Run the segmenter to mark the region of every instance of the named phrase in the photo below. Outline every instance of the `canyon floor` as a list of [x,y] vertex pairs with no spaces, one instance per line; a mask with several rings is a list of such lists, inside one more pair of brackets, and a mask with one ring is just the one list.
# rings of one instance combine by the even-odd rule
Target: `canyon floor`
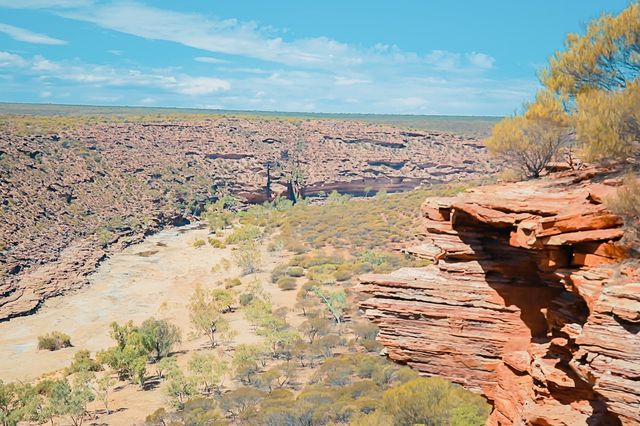
[[[177,350],[179,363],[186,364],[187,354],[197,351],[209,351],[207,337],[193,337],[188,312],[189,298],[198,284],[206,288],[222,287],[223,279],[239,276],[239,270],[233,261],[232,248],[194,247],[193,240],[207,238],[209,230],[199,224],[166,229],[116,254],[102,264],[89,278],[89,285],[71,294],[51,299],[35,314],[0,323],[0,379],[7,381],[31,381],[43,376],[54,376],[71,362],[74,354],[80,349],[87,349],[93,353],[114,345],[109,333],[109,324],[114,321],[121,323],[131,320],[137,324],[150,317],[166,319],[180,327],[184,340]],[[112,393],[109,403],[113,413],[108,416],[102,415],[99,421],[114,425],[142,424],[145,417],[156,409],[167,405],[166,393],[159,387],[144,391],[137,386],[121,382]],[[282,252],[268,252],[265,243],[261,250],[263,260],[261,272],[242,277],[244,283],[269,281],[269,271],[291,256]],[[262,340],[243,316],[241,311],[228,314],[231,326],[237,333],[230,344],[255,343]],[[72,336],[72,347],[53,352],[37,350],[37,337],[48,331],[60,330]],[[292,291],[283,291],[274,285],[264,288],[272,296],[275,307],[294,308],[296,294]],[[291,314],[290,322],[296,326],[302,321]],[[98,411],[101,403],[95,402],[92,407]]]

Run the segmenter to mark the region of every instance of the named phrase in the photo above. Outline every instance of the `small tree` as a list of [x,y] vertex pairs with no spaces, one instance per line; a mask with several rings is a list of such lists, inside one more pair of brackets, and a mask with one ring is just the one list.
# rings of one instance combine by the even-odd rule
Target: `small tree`
[[254,241],[245,241],[240,244],[234,254],[234,258],[237,264],[245,275],[251,274],[258,271],[260,266],[262,257]]
[[142,323],[140,330],[143,345],[146,350],[151,353],[155,361],[167,356],[175,345],[180,343],[181,339],[181,334],[179,328],[165,320],[157,320],[150,318]]
[[258,360],[262,349],[259,345],[241,344],[235,350],[232,362],[236,376],[245,383],[251,383],[253,376],[258,370]]
[[195,384],[193,379],[186,376],[180,368],[176,366],[167,373],[168,383],[167,381],[166,391],[172,404],[179,410],[183,409],[187,401],[194,397],[197,393]]
[[257,389],[249,387],[241,387],[243,388],[238,388],[224,394],[220,399],[220,407],[229,414],[232,418],[236,418],[248,410],[257,406],[260,401],[264,398],[265,394]]
[[115,384],[115,380],[109,374],[105,374],[97,380],[97,396],[104,405],[106,414],[108,415],[110,414],[109,403],[109,399],[110,391],[111,387]]
[[222,361],[219,357],[214,354],[208,354],[204,355],[195,353],[189,361],[189,370],[193,375],[195,383],[203,387],[203,393],[208,394],[215,388],[218,389],[222,384],[224,377],[228,370],[228,366],[226,362]]
[[491,137],[487,139],[486,143],[490,150],[512,164],[529,178],[537,178],[544,169],[558,154],[562,147],[567,146],[571,138],[571,133],[568,127],[568,118],[563,110],[562,104],[549,91],[540,91],[533,103],[526,105],[526,113],[522,116],[507,117],[494,126]]
[[229,290],[222,290],[218,289],[207,292],[199,285],[191,298],[189,307],[191,322],[197,334],[209,336],[211,347],[216,347],[216,335],[230,332],[230,327],[228,321],[224,317],[224,313],[228,311],[234,299],[234,294]]
[[133,382],[137,382],[140,386],[144,385],[146,377],[146,363],[149,354],[143,343],[142,336],[138,328],[130,321],[123,326],[121,326],[115,322],[111,324],[111,336],[117,342],[117,346],[99,352],[96,357],[99,363],[107,365],[116,371],[120,380],[124,380],[128,379]]
[[343,321],[344,312],[348,305],[346,298],[346,294],[344,290],[340,290],[330,293],[325,292],[318,287],[314,287],[313,291],[322,301],[326,306],[330,312],[334,319],[337,324],[339,324]]

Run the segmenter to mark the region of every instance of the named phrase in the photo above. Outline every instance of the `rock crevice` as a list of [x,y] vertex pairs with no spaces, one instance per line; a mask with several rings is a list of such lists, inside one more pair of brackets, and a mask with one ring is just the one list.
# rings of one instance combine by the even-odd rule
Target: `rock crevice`
[[424,268],[406,268],[387,275],[364,275],[358,289],[370,297],[360,303],[367,316],[380,326],[379,339],[392,359],[408,364],[426,375],[443,376],[487,397],[495,407],[487,424],[498,425],[522,424],[541,425],[630,425],[640,423],[640,302],[637,268],[621,266],[627,255],[619,240],[623,235],[622,220],[606,209],[602,201],[616,190],[617,180],[605,178],[590,170],[577,173],[558,174],[538,181],[480,187],[454,197],[428,199],[422,206],[426,230],[424,244],[406,250],[411,254],[433,260],[433,264]]

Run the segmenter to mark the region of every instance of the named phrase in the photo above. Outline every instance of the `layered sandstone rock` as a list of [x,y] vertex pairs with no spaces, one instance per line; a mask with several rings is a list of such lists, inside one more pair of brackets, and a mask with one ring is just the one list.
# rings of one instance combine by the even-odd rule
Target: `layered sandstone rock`
[[[385,189],[389,192],[405,190],[426,184],[478,177],[494,172],[496,166],[479,140],[443,133],[429,132],[415,133],[384,125],[328,120],[306,120],[299,122],[221,117],[184,122],[107,122],[65,130],[55,134],[17,135],[4,126],[0,139],[0,320],[31,312],[46,298],[81,286],[98,261],[117,240],[126,243],[165,226],[180,222],[190,214],[198,215],[205,205],[221,193],[237,194],[251,202],[262,202],[287,190],[287,177],[276,164],[297,151],[305,177],[307,196],[334,190],[357,194]],[[272,165],[270,171],[270,192],[266,189],[268,163]]]
[[530,182],[482,187],[451,198],[428,199],[423,206],[426,228],[424,245],[406,250],[414,255],[434,260],[434,264],[425,268],[406,268],[387,275],[362,276],[359,290],[371,296],[362,303],[366,316],[380,326],[379,341],[387,347],[390,358],[410,365],[425,374],[444,376],[486,396],[495,405],[488,424],[575,425],[639,424],[640,417],[640,287],[637,267],[621,268],[619,264],[627,255],[619,241],[623,234],[621,219],[608,211],[602,203],[619,183],[588,170]]

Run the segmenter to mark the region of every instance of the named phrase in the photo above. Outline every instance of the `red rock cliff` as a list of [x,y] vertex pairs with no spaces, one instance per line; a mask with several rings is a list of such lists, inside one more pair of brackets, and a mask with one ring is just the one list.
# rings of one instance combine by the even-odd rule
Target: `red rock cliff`
[[617,241],[624,235],[620,218],[608,211],[602,203],[604,198],[615,190],[616,181],[586,171],[579,174],[566,174],[531,182],[481,187],[455,197],[428,199],[422,208],[426,224],[426,243],[409,251],[416,255],[432,259],[434,264],[425,268],[405,268],[388,275],[369,275],[362,277],[359,290],[371,296],[361,304],[367,316],[380,326],[379,339],[392,359],[409,364],[424,374],[442,376],[485,395],[495,406],[487,424],[494,425],[526,424],[535,425],[628,425],[640,423],[640,288],[637,268],[619,265],[627,254]]

